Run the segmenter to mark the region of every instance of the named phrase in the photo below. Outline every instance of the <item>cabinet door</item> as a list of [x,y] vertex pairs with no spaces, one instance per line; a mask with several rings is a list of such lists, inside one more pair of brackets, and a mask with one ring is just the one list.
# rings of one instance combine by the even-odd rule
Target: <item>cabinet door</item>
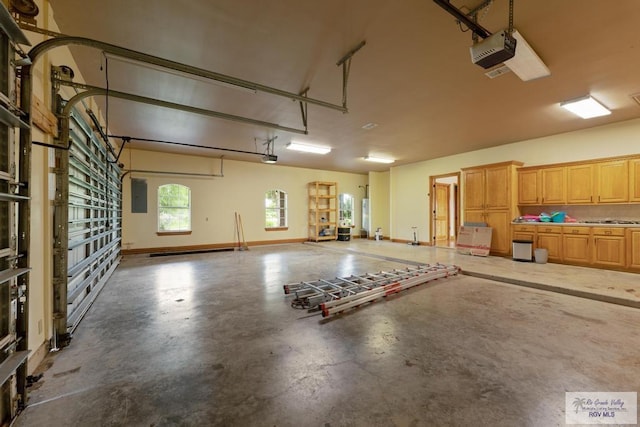
[[594,192],[594,168],[592,164],[585,165],[567,166],[567,203],[580,204],[589,204],[594,202],[593,198]]
[[597,203],[616,203],[629,201],[629,180],[628,176],[629,168],[629,162],[625,160],[596,163],[597,177],[596,185],[597,191]]
[[510,227],[511,225],[510,211],[486,211],[485,218],[489,227],[492,227],[492,234],[491,253],[502,255],[508,255],[511,251]]
[[629,161],[629,202],[640,202],[640,159],[634,159]]
[[627,229],[627,245],[628,263],[628,267],[632,269],[640,270],[640,229]]
[[538,191],[539,185],[539,170],[528,170],[524,171],[518,171],[518,205],[536,205],[540,203]]
[[541,202],[544,204],[562,204],[566,203],[566,169],[563,167],[559,167],[555,168],[546,168],[540,170],[541,190]]
[[563,245],[562,249],[563,255],[563,261],[567,262],[585,264],[589,263],[590,259],[589,242],[590,238],[589,235],[563,235]]
[[464,195],[464,209],[484,209],[484,170],[479,169],[477,170],[473,170],[465,171],[463,175],[464,189],[463,187]]
[[510,194],[511,178],[511,172],[512,170],[510,166],[500,166],[485,169],[485,209],[494,209],[501,210],[510,208],[511,200]]
[[555,261],[561,261],[562,257],[562,253],[561,234],[552,234],[538,233],[537,240],[537,248],[543,248],[547,249],[548,253],[548,259]]
[[486,219],[485,216],[484,211],[480,210],[465,210],[464,213],[464,222],[467,223],[486,223]]
[[594,236],[593,255],[593,263],[607,266],[624,267],[625,265],[625,241],[624,237],[616,236]]

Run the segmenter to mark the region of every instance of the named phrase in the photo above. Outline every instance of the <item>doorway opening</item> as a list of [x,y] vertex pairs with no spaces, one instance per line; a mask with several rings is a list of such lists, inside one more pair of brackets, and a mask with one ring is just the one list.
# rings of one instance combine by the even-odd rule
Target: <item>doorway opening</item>
[[434,176],[430,176],[430,186],[431,190],[430,195],[431,217],[430,226],[432,242],[432,246],[454,248],[456,243],[457,235],[459,227],[460,209],[459,184],[460,180],[460,172]]

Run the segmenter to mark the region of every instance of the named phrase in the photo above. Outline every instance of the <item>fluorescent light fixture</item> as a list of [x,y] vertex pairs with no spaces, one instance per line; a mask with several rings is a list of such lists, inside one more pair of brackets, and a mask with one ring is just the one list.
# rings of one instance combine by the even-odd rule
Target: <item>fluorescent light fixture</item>
[[268,164],[275,164],[277,161],[277,156],[272,154],[265,154],[261,159],[263,163]]
[[383,158],[370,156],[366,156],[365,155],[364,160],[372,162],[389,164],[395,162],[395,160],[393,159]]
[[549,76],[551,73],[549,69],[518,31],[514,30],[512,35],[517,41],[516,49],[514,57],[508,60],[504,61],[504,64],[522,80],[527,81]]
[[369,130],[370,130],[378,126],[378,124],[376,123],[371,122],[362,126],[362,129]]
[[186,78],[197,81],[216,85],[234,89],[249,93],[256,93],[256,90],[252,88],[239,85],[201,76],[170,68],[165,67],[150,63],[105,52],[104,55],[108,58],[119,62],[165,73],[180,77]]
[[611,114],[611,111],[606,108],[592,97],[590,96],[586,96],[584,97],[560,103],[560,106],[577,115],[584,119],[602,116]]
[[299,151],[308,153],[321,154],[323,155],[329,153],[332,149],[329,147],[318,146],[300,143],[292,141],[286,144],[286,148],[290,150]]

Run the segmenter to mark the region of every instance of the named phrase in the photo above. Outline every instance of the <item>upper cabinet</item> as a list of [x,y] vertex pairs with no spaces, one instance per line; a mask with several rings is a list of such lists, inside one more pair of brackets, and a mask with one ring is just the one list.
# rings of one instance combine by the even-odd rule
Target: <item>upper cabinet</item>
[[567,166],[567,203],[572,204],[588,204],[594,202],[594,164],[582,164],[578,165]]
[[510,209],[512,203],[515,203],[511,193],[512,185],[512,179],[514,168],[512,164],[500,165],[485,168],[485,208],[489,210],[497,210]]
[[518,204],[522,205],[607,204],[640,202],[640,158],[619,158],[606,160],[523,168],[518,169]]
[[597,179],[596,177],[597,203],[623,203],[629,201],[629,160],[616,160],[596,163]]
[[631,159],[629,162],[629,202],[640,202],[640,158],[636,159]]
[[541,170],[541,197],[540,197],[542,204],[562,204],[566,203],[567,195],[567,176],[565,168],[561,167],[555,167],[551,168],[546,168]]
[[518,205],[538,205],[541,203],[540,194],[540,178],[541,171],[536,169],[531,170],[518,170]]
[[548,168],[524,168],[518,170],[518,205],[540,205],[544,204],[555,205],[566,203],[566,168],[562,167],[552,167]]
[[463,184],[465,189],[464,194],[464,209],[473,209],[482,210],[485,206],[485,201],[484,197],[485,191],[485,173],[484,169],[473,169],[465,172],[463,176]]

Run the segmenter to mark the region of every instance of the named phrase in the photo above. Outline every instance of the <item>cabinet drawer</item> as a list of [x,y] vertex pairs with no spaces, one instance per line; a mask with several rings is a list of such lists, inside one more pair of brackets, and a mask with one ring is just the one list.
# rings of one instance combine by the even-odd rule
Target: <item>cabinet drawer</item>
[[516,232],[535,232],[537,226],[533,225],[513,225],[513,231]]
[[625,234],[625,229],[621,227],[619,228],[613,228],[593,227],[592,230],[594,235],[609,236],[624,236]]
[[562,230],[562,226],[538,226],[537,230],[539,234],[540,233],[547,233],[560,234]]
[[590,228],[588,227],[564,227],[562,232],[566,235],[589,235],[590,233]]

